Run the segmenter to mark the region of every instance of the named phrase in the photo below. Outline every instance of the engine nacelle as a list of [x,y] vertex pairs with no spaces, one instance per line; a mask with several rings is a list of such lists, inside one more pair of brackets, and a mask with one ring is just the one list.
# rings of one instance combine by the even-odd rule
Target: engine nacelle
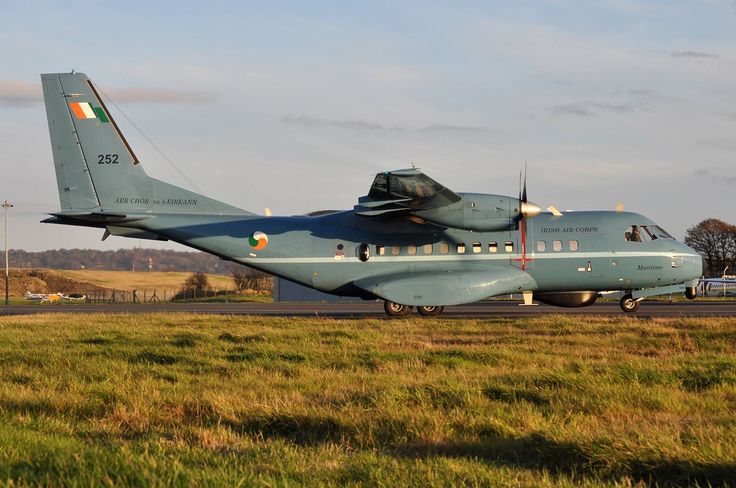
[[575,292],[535,292],[533,296],[538,301],[550,305],[561,307],[572,308],[589,306],[596,302],[599,293],[592,291],[577,291]]
[[516,229],[521,218],[521,203],[518,199],[502,195],[460,193],[461,199],[453,204],[442,207],[412,212],[413,215],[429,222],[446,227],[482,232],[511,230]]

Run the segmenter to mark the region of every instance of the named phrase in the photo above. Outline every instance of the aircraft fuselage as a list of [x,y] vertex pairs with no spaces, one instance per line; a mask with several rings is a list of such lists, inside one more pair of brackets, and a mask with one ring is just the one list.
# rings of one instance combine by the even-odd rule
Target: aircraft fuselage
[[[524,277],[516,291],[569,291],[580,290],[601,291],[659,287],[691,281],[701,276],[701,257],[693,250],[674,239],[658,239],[647,242],[625,241],[626,229],[633,225],[655,225],[651,220],[639,214],[596,211],[569,212],[559,218],[545,212],[527,222],[525,257],[522,252],[521,232],[517,230],[490,232],[473,232],[439,227],[403,220],[391,225],[345,211],[314,217],[238,217],[158,215],[139,224],[167,238],[323,291],[345,295],[370,296],[364,289],[353,286],[355,282],[381,276],[431,276],[432,281],[438,279],[436,273],[511,272]],[[249,243],[249,236],[260,231],[269,237],[265,248],[256,251]],[[432,297],[436,305],[455,304],[459,299],[449,298],[447,303],[441,303],[441,297]],[[361,246],[368,249],[367,260],[361,260]],[[424,297],[416,303],[425,303]]]

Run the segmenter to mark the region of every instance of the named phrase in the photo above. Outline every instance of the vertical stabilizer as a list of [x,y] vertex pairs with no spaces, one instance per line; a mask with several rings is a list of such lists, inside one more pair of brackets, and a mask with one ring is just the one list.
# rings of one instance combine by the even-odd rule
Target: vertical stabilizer
[[59,193],[62,210],[79,211],[146,213],[183,213],[250,214],[242,210],[196,193],[149,177],[113,119],[91,81],[82,73],[41,74]]

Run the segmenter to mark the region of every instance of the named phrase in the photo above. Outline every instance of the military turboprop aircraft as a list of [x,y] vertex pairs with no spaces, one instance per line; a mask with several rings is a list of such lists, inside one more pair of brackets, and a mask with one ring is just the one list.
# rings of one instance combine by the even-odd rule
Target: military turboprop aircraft
[[621,307],[626,312],[635,312],[644,297],[684,292],[690,299],[696,297],[695,287],[702,272],[701,257],[643,215],[623,212],[587,211],[561,213],[552,207],[546,213],[527,199],[526,181],[518,197],[453,192],[415,168],[378,173],[367,195],[359,199],[354,209],[311,216],[260,216],[148,176],[90,80],[82,73],[42,74],[43,86],[61,209],[43,222],[104,228],[104,238],[110,235],[143,239],[170,240],[332,294],[384,300],[386,313],[393,316],[407,314],[414,306],[421,315],[438,315],[445,306],[474,302],[489,297],[515,293],[552,305],[575,307],[593,304],[601,291],[624,290]]

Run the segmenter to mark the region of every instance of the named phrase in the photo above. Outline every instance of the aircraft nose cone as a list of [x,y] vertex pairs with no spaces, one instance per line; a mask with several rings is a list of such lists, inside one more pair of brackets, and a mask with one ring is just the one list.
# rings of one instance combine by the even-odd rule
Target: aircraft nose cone
[[701,276],[706,277],[708,276],[708,272],[709,268],[707,260],[703,257],[701,255],[702,267],[702,272]]
[[536,216],[541,213],[541,208],[537,205],[531,202],[522,202],[521,207],[521,212],[524,218],[531,218]]

